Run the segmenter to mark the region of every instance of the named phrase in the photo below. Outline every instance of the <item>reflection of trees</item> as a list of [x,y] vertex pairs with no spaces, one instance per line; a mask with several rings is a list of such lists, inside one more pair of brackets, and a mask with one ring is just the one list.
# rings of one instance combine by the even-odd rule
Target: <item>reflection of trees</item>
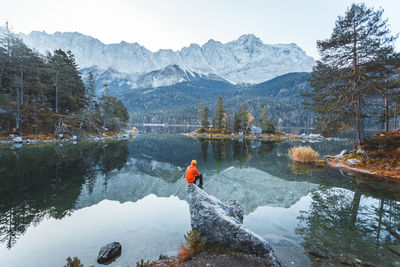
[[161,135],[153,134],[147,134],[145,135],[139,135],[134,141],[130,143],[130,149],[133,153],[133,157],[141,159],[139,158],[153,159],[160,162],[167,162],[177,166],[185,167],[189,164],[191,159],[196,156],[199,152],[198,142],[196,140],[180,135],[173,135],[165,134]]
[[263,168],[264,167],[264,163],[267,155],[271,153],[273,150],[274,146],[274,142],[270,142],[266,143],[262,143],[258,150],[258,154],[260,158],[260,164]]
[[207,158],[209,143],[206,139],[205,141],[201,141],[200,144],[201,147],[200,152],[201,153],[200,157],[203,162],[207,162]]
[[212,156],[216,165],[217,170],[221,168],[223,163],[229,163],[233,161],[238,161],[239,165],[243,165],[250,162],[253,158],[258,159],[262,166],[264,165],[264,162],[269,154],[273,151],[274,146],[274,142],[263,143],[259,142],[258,146],[252,146],[250,141],[245,140],[241,141],[233,140],[212,140],[212,141],[200,139],[200,147],[199,158],[204,162],[206,162],[208,158],[208,152],[209,144],[211,144],[212,152],[211,156]]
[[72,212],[82,186],[86,179],[90,182],[99,171],[106,174],[116,168],[120,169],[124,164],[129,153],[127,143],[123,142],[107,143],[82,143],[78,145],[66,145],[62,146],[46,145],[39,147],[25,147],[15,151],[5,150],[0,151],[0,242],[11,248],[31,223],[37,224],[46,217],[62,218]]
[[364,261],[372,262],[381,266],[393,264],[399,257],[387,249],[389,245],[400,245],[400,202],[393,200],[378,199],[371,197],[367,197],[369,191],[364,191],[362,187],[357,187],[354,192],[342,189],[334,188],[322,188],[312,193],[312,203],[309,211],[303,212],[299,218],[300,222],[296,231],[303,239],[304,248],[312,255],[322,258],[326,258],[330,261],[340,261],[340,255],[353,255]]

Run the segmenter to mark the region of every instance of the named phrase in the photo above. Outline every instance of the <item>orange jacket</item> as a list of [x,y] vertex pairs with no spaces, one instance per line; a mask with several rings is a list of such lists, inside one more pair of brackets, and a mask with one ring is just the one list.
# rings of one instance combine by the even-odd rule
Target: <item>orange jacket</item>
[[200,174],[195,165],[191,165],[187,168],[186,173],[186,179],[188,183],[193,183],[195,180],[195,176],[200,176]]

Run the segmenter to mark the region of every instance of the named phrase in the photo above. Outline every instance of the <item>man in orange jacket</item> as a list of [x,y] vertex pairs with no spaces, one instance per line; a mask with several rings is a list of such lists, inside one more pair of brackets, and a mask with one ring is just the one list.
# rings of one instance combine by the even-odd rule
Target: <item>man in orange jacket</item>
[[203,184],[202,174],[196,169],[197,162],[196,160],[192,160],[191,163],[191,165],[187,167],[186,174],[186,179],[188,183],[196,183],[197,180],[199,180],[199,187],[202,188]]

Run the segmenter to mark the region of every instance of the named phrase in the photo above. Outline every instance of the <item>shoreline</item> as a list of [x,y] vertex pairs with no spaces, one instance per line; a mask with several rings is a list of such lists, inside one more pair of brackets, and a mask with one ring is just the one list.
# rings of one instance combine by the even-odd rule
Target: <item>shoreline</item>
[[222,140],[247,140],[254,141],[252,140],[263,141],[289,141],[291,142],[296,141],[300,141],[319,142],[325,140],[332,141],[330,140],[335,140],[338,138],[326,138],[316,134],[305,135],[305,134],[300,135],[294,134],[283,133],[265,134],[236,134],[214,133],[204,133],[200,134],[195,132],[188,133],[182,133],[182,135],[196,139]]
[[400,178],[400,131],[392,131],[390,132],[379,132],[372,136],[365,139],[364,144],[355,148],[351,151],[342,151],[339,155],[326,157],[327,166],[355,172],[362,173],[368,175],[399,180]]
[[398,168],[394,170],[385,170],[375,169],[375,166],[358,166],[354,164],[350,164],[343,160],[337,157],[329,157],[331,156],[327,157],[325,161],[328,167],[335,168],[343,170],[347,172],[355,172],[363,174],[380,178],[387,178],[395,180],[400,180],[400,168]]
[[101,135],[96,134],[85,136],[85,137],[73,135],[65,135],[57,136],[53,134],[48,135],[44,134],[38,135],[25,135],[19,136],[11,134],[8,136],[0,136],[0,145],[20,146],[24,145],[43,144],[55,144],[70,143],[75,144],[78,142],[95,142],[111,140],[127,140],[131,138],[136,138],[137,134],[132,135],[132,134],[125,132],[118,133],[116,132],[108,132]]

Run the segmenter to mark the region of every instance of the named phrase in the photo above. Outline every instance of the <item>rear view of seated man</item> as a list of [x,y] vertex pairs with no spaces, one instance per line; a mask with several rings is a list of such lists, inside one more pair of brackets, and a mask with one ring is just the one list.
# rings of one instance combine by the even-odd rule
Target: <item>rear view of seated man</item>
[[201,188],[203,188],[203,183],[202,174],[196,169],[197,162],[196,160],[192,160],[191,163],[191,165],[187,167],[186,174],[186,179],[188,183],[196,183],[199,179],[199,183],[198,186]]

